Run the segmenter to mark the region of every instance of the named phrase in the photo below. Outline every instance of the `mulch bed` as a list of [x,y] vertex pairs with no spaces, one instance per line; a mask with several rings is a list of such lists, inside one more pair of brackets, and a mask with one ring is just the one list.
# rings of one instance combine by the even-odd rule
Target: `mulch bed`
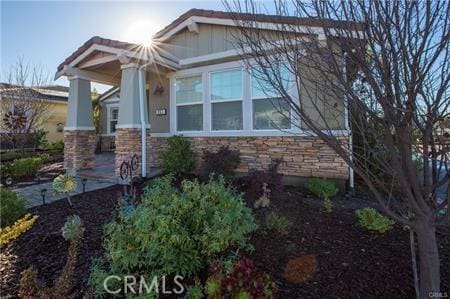
[[[369,232],[359,227],[353,211],[357,208],[374,206],[373,201],[369,201],[366,194],[362,194],[363,199],[340,196],[333,200],[335,206],[332,214],[324,213],[321,200],[313,198],[300,188],[287,187],[285,191],[274,195],[269,208],[255,210],[255,216],[261,223],[270,210],[286,217],[292,224],[286,237],[264,234],[257,232],[252,236],[251,243],[256,247],[251,256],[259,269],[269,273],[279,286],[280,298],[411,298],[415,298],[409,241],[409,232],[404,230],[401,225],[396,224],[393,230],[382,235]],[[290,284],[282,277],[284,268],[290,259],[307,254],[316,255],[319,269],[311,280],[302,284]],[[438,234],[441,263],[441,290],[450,294],[450,231],[447,226],[445,229],[440,229]],[[248,204],[252,205],[253,199],[247,198]]]
[[[409,233],[397,224],[393,230],[383,235],[368,232],[358,226],[354,214],[356,208],[374,205],[365,192],[358,198],[348,198],[340,196],[334,200],[335,207],[332,214],[324,213],[320,201],[310,196],[301,188],[288,187],[284,191],[273,195],[270,208],[254,210],[257,219],[260,223],[269,212],[273,211],[288,218],[292,224],[286,237],[256,231],[250,238],[256,250],[249,256],[260,270],[269,273],[278,285],[280,298],[415,298],[412,282],[412,275],[409,245]],[[33,265],[38,271],[40,280],[50,285],[56,280],[65,263],[68,245],[61,235],[61,229],[68,215],[77,214],[83,219],[86,228],[85,237],[76,267],[73,297],[81,298],[87,288],[86,284],[92,259],[102,255],[102,225],[113,218],[116,212],[117,192],[123,190],[118,186],[91,192],[72,197],[74,205],[71,209],[65,199],[44,206],[34,208],[29,211],[40,216],[33,228],[6,247],[2,252],[0,260],[0,273],[2,296],[17,297],[19,272]],[[283,269],[289,260],[305,254],[315,255],[318,263],[318,271],[310,281],[302,284],[290,284],[283,277]],[[447,228],[439,232],[441,262],[442,290],[450,294],[449,284],[450,278],[450,234]],[[249,206],[253,205],[254,198],[246,198]]]
[[123,190],[121,186],[113,186],[105,189],[89,192],[71,197],[73,207],[70,207],[66,199],[59,200],[47,205],[33,208],[28,211],[40,217],[30,230],[8,245],[2,252],[0,256],[0,276],[2,296],[17,297],[19,273],[32,265],[38,272],[38,277],[41,281],[50,286],[54,283],[60,274],[65,264],[67,256],[68,242],[61,236],[61,230],[68,216],[78,214],[83,221],[85,228],[84,238],[75,269],[73,293],[73,297],[81,297],[87,288],[87,280],[92,260],[96,257],[100,257],[103,253],[102,243],[103,225],[114,217],[117,201],[117,192]]

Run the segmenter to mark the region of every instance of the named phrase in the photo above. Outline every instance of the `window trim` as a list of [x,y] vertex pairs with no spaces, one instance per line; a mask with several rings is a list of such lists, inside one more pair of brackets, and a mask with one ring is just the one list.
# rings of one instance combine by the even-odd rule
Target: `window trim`
[[[250,80],[250,93],[251,109],[250,113],[251,123],[251,131],[254,132],[265,132],[263,131],[270,132],[279,131],[294,132],[296,127],[293,123],[294,121],[295,123],[295,118],[293,116],[293,110],[291,106],[289,104],[290,114],[290,127],[286,129],[255,129],[254,124],[254,101],[262,100],[267,99],[275,99],[280,98],[286,100],[283,96],[278,94],[277,96],[273,97],[253,97],[253,82],[254,84],[253,76],[253,72],[249,72]],[[287,92],[292,95],[292,89],[288,89]],[[290,72],[290,79],[292,78],[292,74]]]
[[[205,111],[204,107],[205,105],[205,91],[204,74],[201,72],[197,72],[192,74],[180,75],[173,78],[173,83],[171,79],[171,86],[174,88],[171,88],[171,99],[173,95],[173,101],[174,105],[174,110],[172,114],[174,116],[174,120],[175,124],[174,131],[180,134],[187,133],[196,133],[204,131]],[[202,100],[197,102],[183,103],[176,103],[176,88],[177,80],[190,77],[195,77],[200,75],[202,84]],[[192,106],[194,105],[202,105],[202,130],[194,130],[178,131],[178,111],[177,106]],[[172,121],[169,125],[172,127]]]
[[[244,104],[245,80],[244,75],[245,77],[245,72],[243,67],[232,67],[218,70],[210,71],[208,73],[208,85],[209,83],[208,95],[210,111],[209,116],[210,114],[209,127],[209,132],[224,132],[222,133],[231,132],[244,132]],[[212,75],[215,73],[221,73],[229,71],[233,71],[234,70],[241,70],[241,98],[236,99],[218,100],[212,100]],[[220,103],[229,103],[232,102],[241,102],[242,129],[236,130],[237,129],[229,130],[223,130],[225,129],[217,130],[213,130],[213,104]]]
[[[242,60],[233,60],[235,61],[212,64],[185,69],[170,73],[167,76],[170,82],[169,102],[170,118],[169,122],[170,126],[170,133],[152,133],[156,136],[162,136],[181,135],[189,137],[210,137],[219,136],[223,137],[266,136],[293,136],[302,135],[309,136],[312,132],[300,128],[301,120],[291,112],[291,129],[257,130],[253,130],[253,108],[251,94],[251,71],[247,68]],[[209,72],[223,71],[240,67],[243,71],[243,92],[242,96],[243,126],[243,130],[211,130],[211,103],[209,93],[210,83]],[[201,75],[202,73],[203,91],[203,129],[200,131],[177,131],[177,119],[175,95],[176,79],[189,76]],[[294,99],[301,100],[296,88],[292,88],[292,92]],[[252,115],[248,116],[249,112]]]
[[[118,108],[117,109],[119,114],[119,111],[119,103],[114,103],[112,104],[108,104],[106,105],[107,111],[107,127],[106,136],[115,136],[116,134],[115,132],[111,132],[111,120],[112,122],[111,115],[112,109]],[[119,115],[118,113],[117,121],[117,123],[119,119]]]

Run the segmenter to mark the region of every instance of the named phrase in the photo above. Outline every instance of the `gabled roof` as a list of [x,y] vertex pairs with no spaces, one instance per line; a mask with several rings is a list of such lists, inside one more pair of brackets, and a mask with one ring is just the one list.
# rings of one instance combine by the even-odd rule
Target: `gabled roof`
[[64,66],[69,64],[77,57],[93,45],[95,44],[117,48],[125,50],[136,50],[139,46],[139,45],[131,43],[99,37],[100,36],[94,36],[87,41],[75,51],[60,64],[57,69],[60,71],[62,70]]
[[256,14],[231,12],[197,9],[191,9],[176,19],[163,29],[155,34],[153,38],[160,38],[185,21],[192,17],[201,17],[205,18],[229,20],[244,21],[251,21],[265,23],[283,24],[304,26],[319,27],[326,26],[336,28],[354,28],[355,24],[354,22],[340,21],[330,19],[326,20],[322,20],[311,18],[302,18],[290,16],[271,15],[263,14]]
[[[353,22],[330,20],[322,20],[311,18],[301,18],[288,16],[256,14],[228,12],[198,9],[191,9],[176,19],[171,23],[152,37],[162,42],[173,35],[194,23],[220,24],[230,26],[238,26],[236,22],[243,21],[257,22],[268,26],[273,30],[280,30],[272,24],[283,24],[309,27],[313,27],[346,28],[353,30],[361,25]],[[64,66],[77,63],[77,58],[81,57],[85,54],[90,54],[89,50],[95,50],[94,47],[108,47],[109,49],[104,51],[120,55],[122,50],[132,53],[137,53],[141,45],[94,36],[86,42],[68,57],[58,66],[55,78],[63,75]],[[158,55],[154,58],[164,65],[176,70],[180,68],[178,59],[162,51],[158,51]],[[140,59],[142,57],[133,57]]]
[[99,96],[99,100],[100,102],[105,100],[112,96],[113,95],[120,91],[120,87],[116,87],[116,86],[109,89],[103,93]]

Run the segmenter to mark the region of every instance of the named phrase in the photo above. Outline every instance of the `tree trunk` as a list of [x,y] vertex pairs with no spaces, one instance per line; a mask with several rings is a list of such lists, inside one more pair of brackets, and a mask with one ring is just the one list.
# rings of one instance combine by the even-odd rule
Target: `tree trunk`
[[415,226],[419,251],[419,258],[420,262],[419,266],[420,280],[420,298],[430,298],[430,293],[440,291],[440,265],[438,249],[436,238],[436,227],[427,221],[420,221]]

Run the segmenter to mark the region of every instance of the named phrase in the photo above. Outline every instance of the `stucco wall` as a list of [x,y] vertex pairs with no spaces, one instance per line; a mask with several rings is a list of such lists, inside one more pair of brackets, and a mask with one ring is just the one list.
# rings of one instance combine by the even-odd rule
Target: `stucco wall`
[[48,132],[47,136],[47,140],[50,142],[58,141],[59,140],[63,140],[64,136],[64,131],[58,131],[58,124],[63,124],[63,127],[66,122],[67,108],[67,104],[63,103],[52,103],[51,108],[48,114],[48,119],[43,123],[42,128]]
[[[150,132],[154,133],[165,133],[170,131],[170,83],[168,78],[164,76],[158,75],[151,73],[147,78],[147,83],[149,84],[148,101],[148,107],[149,119],[151,126]],[[163,86],[164,90],[162,93],[155,93],[156,86],[160,83]],[[166,109],[166,115],[156,115],[156,110],[164,108]]]
[[[49,102],[49,108],[47,112],[42,116],[43,120],[42,126],[38,126],[48,132],[47,137],[48,142],[54,142],[59,140],[63,140],[64,136],[64,131],[58,132],[58,124],[63,124],[63,127],[66,123],[67,109],[67,103],[63,102]],[[3,118],[4,113],[9,110],[10,102],[6,99],[2,99],[1,104],[1,113]]]

